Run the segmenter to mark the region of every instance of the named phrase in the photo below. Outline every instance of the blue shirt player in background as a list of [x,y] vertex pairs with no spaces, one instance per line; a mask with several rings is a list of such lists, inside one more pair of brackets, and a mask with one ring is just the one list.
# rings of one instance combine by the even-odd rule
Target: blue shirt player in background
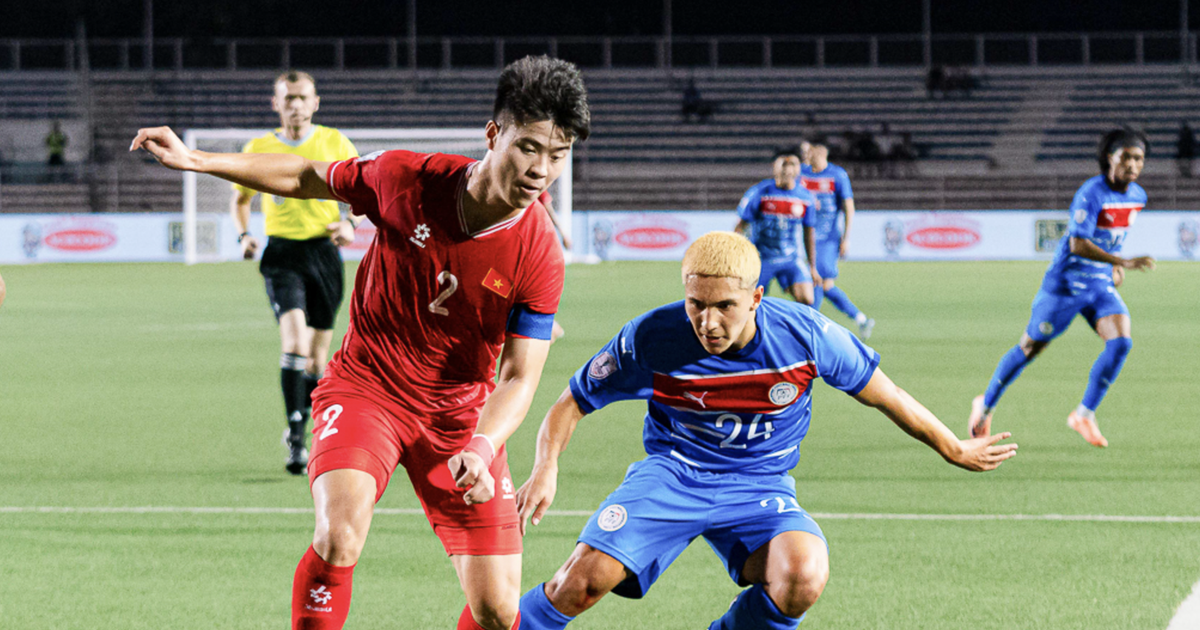
[[645,313],[630,322],[570,379],[569,386],[549,411],[539,431],[534,471],[516,494],[523,532],[527,516],[537,525],[556,495],[558,460],[578,422],[588,413],[619,400],[648,400],[643,433],[647,458],[630,466],[623,482],[589,519],[570,558],[549,581],[528,591],[521,600],[521,630],[561,629],[609,592],[640,599],[693,539],[702,535],[722,560],[732,580],[745,588],[727,611],[714,610],[710,630],[794,630],[822,592],[829,574],[828,548],[822,530],[797,502],[795,480],[788,472],[798,463],[801,442],[810,428],[812,379],[819,378],[883,413],[913,437],[926,443],[952,464],[974,471],[992,470],[1016,453],[1016,444],[996,444],[1008,434],[962,441],[878,368],[879,354],[815,310],[783,299],[764,298],[755,246],[736,234],[715,231],[698,239],[685,253],[682,268],[686,299]]
[[[799,182],[802,150],[799,146],[778,149],[773,158],[773,178],[763,180],[750,188],[743,197],[738,208],[739,221],[734,231],[744,235],[749,230],[751,239],[758,249],[762,263],[762,273],[758,283],[766,290],[772,278],[777,279],[781,288],[799,302],[810,305],[814,303],[814,281],[821,282],[816,273],[814,235],[816,199]],[[796,236],[797,227],[803,227],[804,240],[807,262],[801,261]]]
[[[838,260],[847,257],[849,237],[855,211],[852,187],[847,173],[842,167],[828,162],[828,147],[822,144],[813,144],[809,154],[809,161],[801,169],[801,181],[805,188],[815,196],[818,202],[815,224],[815,259],[817,271],[822,279],[814,288],[814,300],[813,307],[819,310],[823,297],[827,297],[836,308],[855,321],[861,338],[865,340],[870,337],[875,322],[859,310],[844,292],[834,284],[838,274]],[[839,231],[838,220],[839,213],[844,214],[844,228]]]
[[1122,283],[1126,269],[1152,270],[1156,266],[1152,257],[1123,258],[1119,256],[1126,233],[1148,200],[1145,191],[1136,181],[1144,165],[1147,143],[1144,134],[1125,128],[1110,131],[1101,138],[1097,151],[1101,174],[1086,181],[1077,192],[1070,208],[1069,233],[1062,239],[1032,305],[1032,315],[1018,345],[1007,351],[998,365],[984,395],[975,397],[968,424],[971,436],[988,436],[993,411],[1005,389],[1052,340],[1064,332],[1078,313],[1082,315],[1106,344],[1090,373],[1088,385],[1080,405],[1068,417],[1067,424],[1094,446],[1105,447],[1108,443],[1099,430],[1094,414],[1111,384],[1115,381],[1131,348],[1131,321],[1129,311],[1116,289]]

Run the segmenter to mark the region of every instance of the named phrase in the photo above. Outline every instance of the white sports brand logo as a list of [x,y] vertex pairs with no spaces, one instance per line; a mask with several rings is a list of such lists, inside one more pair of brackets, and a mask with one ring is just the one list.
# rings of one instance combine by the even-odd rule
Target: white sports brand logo
[[769,398],[772,404],[783,406],[791,404],[797,397],[799,393],[799,389],[796,384],[788,382],[780,382],[773,386],[769,391]]
[[332,599],[332,593],[328,591],[324,585],[320,585],[318,589],[310,589],[310,596],[316,604],[324,605]]
[[597,525],[604,531],[612,532],[618,530],[626,524],[628,516],[626,509],[620,505],[611,505],[603,510],[597,518]]
[[431,233],[430,229],[426,224],[422,223],[417,225],[414,231],[414,236],[410,237],[410,241],[422,248],[424,248],[426,239],[428,239]]

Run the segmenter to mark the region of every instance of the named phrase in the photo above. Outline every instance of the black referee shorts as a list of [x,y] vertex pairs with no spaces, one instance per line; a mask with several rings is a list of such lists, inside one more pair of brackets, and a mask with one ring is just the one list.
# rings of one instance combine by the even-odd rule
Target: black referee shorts
[[264,279],[266,292],[277,319],[282,313],[299,308],[305,312],[308,326],[320,330],[331,330],[344,294],[344,269],[340,251],[327,236],[306,240],[293,240],[273,236],[269,238],[260,263],[260,271]]

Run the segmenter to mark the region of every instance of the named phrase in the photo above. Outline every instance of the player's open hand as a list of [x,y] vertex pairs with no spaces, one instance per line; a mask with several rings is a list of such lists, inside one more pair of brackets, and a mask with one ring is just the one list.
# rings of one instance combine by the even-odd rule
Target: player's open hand
[[1153,257],[1149,256],[1140,256],[1134,258],[1124,259],[1121,266],[1127,269],[1130,269],[1146,271],[1154,270],[1156,267],[1156,263]]
[[840,241],[839,248],[839,259],[844,261],[847,257],[848,251],[848,240],[844,238]]
[[819,273],[815,264],[810,265],[810,270],[812,277],[812,281],[815,287],[819,287],[823,281],[823,277]]
[[999,466],[1006,460],[1016,455],[1018,446],[1014,443],[1006,444],[996,444],[1000,441],[1011,437],[1011,433],[1006,432],[999,434],[964,440],[960,440],[961,451],[953,458],[948,458],[954,464],[965,469],[978,472],[992,470]]
[[196,170],[195,156],[170,128],[165,126],[153,128],[141,128],[132,142],[129,151],[144,149],[150,153],[163,165],[174,170]]
[[1125,277],[1125,271],[1123,267],[1114,264],[1112,272],[1112,278],[1114,286],[1115,287],[1119,288],[1122,284]]
[[333,244],[339,247],[345,246],[351,244],[355,239],[355,229],[348,219],[334,223],[328,224],[326,229]]
[[485,503],[494,497],[495,482],[482,458],[473,452],[465,451],[450,458],[448,462],[450,472],[458,488],[465,488],[464,501],[469,505]]
[[530,477],[516,492],[516,500],[520,524],[520,533],[524,537],[527,527],[527,521],[532,515],[532,523],[536,526],[548,510],[555,498],[557,486],[557,470],[536,466]]

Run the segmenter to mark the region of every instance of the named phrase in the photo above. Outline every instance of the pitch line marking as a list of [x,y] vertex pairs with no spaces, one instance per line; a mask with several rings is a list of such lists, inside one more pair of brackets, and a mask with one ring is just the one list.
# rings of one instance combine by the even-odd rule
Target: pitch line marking
[[[1138,523],[1200,523],[1200,516],[1071,514],[916,514],[894,513],[831,513],[811,512],[814,519],[835,520],[963,521],[1027,521],[1050,522],[1115,522]],[[204,507],[172,506],[0,506],[0,514],[27,513],[60,514],[80,513],[97,514],[313,514],[313,508],[269,507],[238,507],[226,506]],[[415,508],[378,508],[374,513],[378,515],[424,515],[423,510]],[[594,510],[550,510],[547,516],[586,517],[593,514]]]

